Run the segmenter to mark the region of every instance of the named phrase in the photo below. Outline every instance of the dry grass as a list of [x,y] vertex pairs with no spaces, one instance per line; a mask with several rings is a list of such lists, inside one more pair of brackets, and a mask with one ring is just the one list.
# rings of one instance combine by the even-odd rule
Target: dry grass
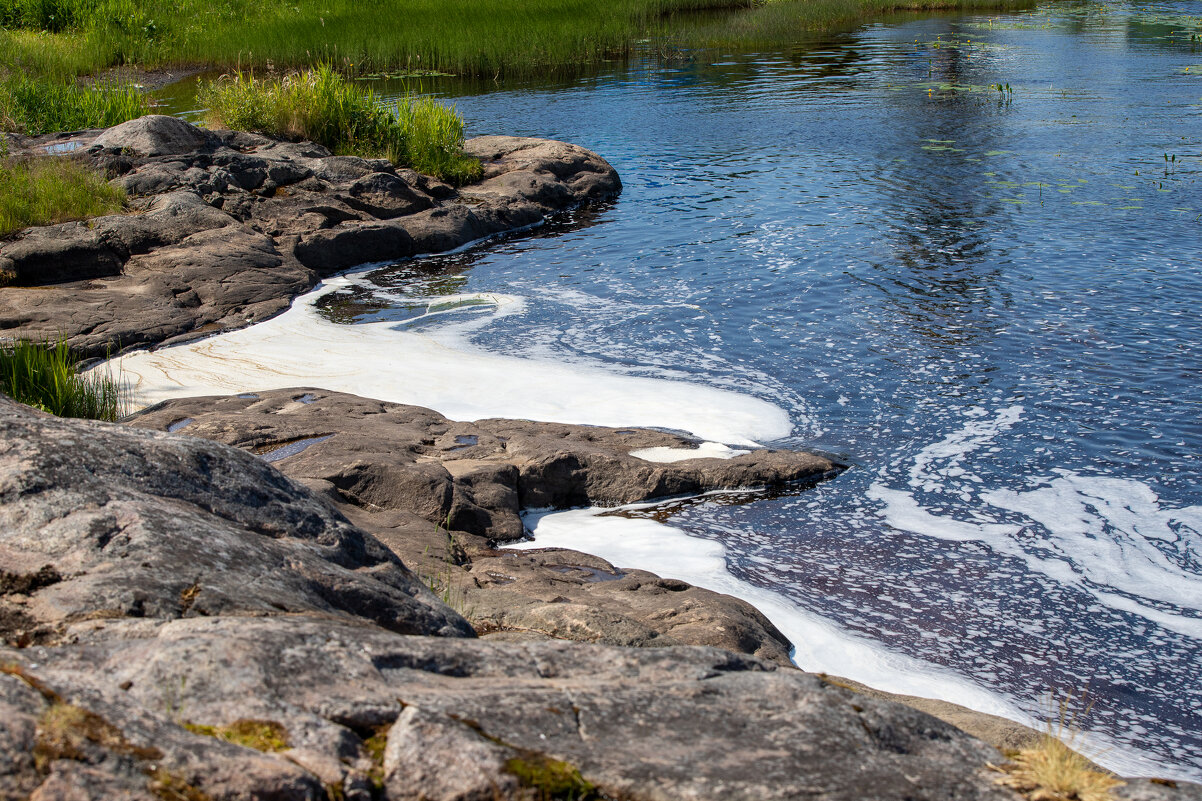
[[1074,716],[1069,713],[1071,696],[1057,703],[1058,715],[1050,715],[1047,730],[1034,746],[1017,751],[1006,764],[991,767],[1003,774],[998,783],[1016,790],[1032,801],[1112,801],[1111,790],[1125,783],[1115,776],[1098,768],[1095,764],[1073,748],[1080,734]]

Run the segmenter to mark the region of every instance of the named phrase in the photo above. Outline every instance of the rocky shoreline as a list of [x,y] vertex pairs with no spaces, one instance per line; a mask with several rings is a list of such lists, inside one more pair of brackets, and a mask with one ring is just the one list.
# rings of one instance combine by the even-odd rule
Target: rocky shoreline
[[[0,399],[0,799],[590,799],[1018,799],[992,768],[1006,759],[994,747],[914,707],[921,707],[1005,748],[1026,738],[1022,726],[917,698],[903,705],[791,667],[787,638],[746,602],[570,550],[505,551],[498,546],[521,538],[523,508],[619,504],[727,488],[802,488],[836,476],[841,467],[816,454],[759,450],[727,460],[702,458],[662,464],[631,455],[647,447],[690,448],[697,442],[663,432],[500,420],[452,421],[431,410],[310,388],[163,402],[116,425],[54,418]],[[196,129],[172,118],[150,117],[111,130],[11,141],[14,151],[73,150],[127,187],[135,213],[27,231],[0,246],[0,329],[8,336],[66,336],[88,354],[184,339],[265,319],[325,276],[359,263],[442,249],[537,222],[562,209],[619,191],[618,175],[598,156],[564,143],[497,137],[469,140],[469,149],[486,160],[486,180],[460,191],[380,162],[333,157],[312,145]],[[1202,799],[1197,786],[1131,780],[1113,794],[1130,799]]]
[[483,160],[484,180],[462,190],[382,160],[335,155],[313,142],[285,142],[242,132],[205,130],[171,117],[151,115],[108,129],[29,137],[8,135],[8,151],[18,157],[50,153],[68,156],[103,172],[129,196],[130,213],[30,229],[0,244],[0,335],[40,339],[66,336],[73,349],[90,356],[105,356],[124,349],[175,343],[252,324],[276,315],[321,279],[362,264],[450,250],[479,239],[536,225],[558,212],[620,192],[618,173],[599,156],[574,145],[546,140],[493,136],[467,140],[465,151]]

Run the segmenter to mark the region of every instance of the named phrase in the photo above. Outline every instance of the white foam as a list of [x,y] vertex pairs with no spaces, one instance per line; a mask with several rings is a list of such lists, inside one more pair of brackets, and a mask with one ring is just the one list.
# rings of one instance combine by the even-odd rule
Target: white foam
[[703,442],[695,448],[681,448],[659,447],[648,448],[631,451],[629,455],[648,461],[662,463],[672,463],[697,458],[711,458],[728,459],[750,452],[742,449],[734,449],[717,442]]
[[747,395],[684,382],[617,374],[597,364],[514,358],[472,346],[469,335],[501,314],[521,313],[522,299],[490,293],[437,299],[424,317],[489,304],[494,314],[425,331],[410,331],[413,321],[346,325],[329,322],[313,306],[320,297],[356,283],[353,277],[334,278],[295,302],[287,312],[262,323],[181,346],[129,353],[115,363],[133,389],[135,406],[141,407],[174,397],[261,391],[298,386],[310,386],[432,408],[454,419],[505,417],[591,425],[657,427],[687,431],[705,440],[747,446],[788,436],[793,428],[787,413],[780,407]]
[[833,673],[890,692],[936,698],[1027,723],[1032,723],[1016,706],[956,675],[932,665],[887,650],[872,641],[854,635],[791,602],[782,595],[738,579],[727,571],[725,548],[718,542],[695,537],[653,520],[601,514],[608,510],[594,509],[531,513],[524,519],[535,541],[510,546],[517,548],[563,547],[596,555],[619,567],[635,567],[740,598],[752,604],[795,644],[794,663],[808,671]]
[[[1044,725],[999,694],[984,689],[949,670],[889,650],[875,642],[848,632],[779,594],[735,578],[727,569],[725,548],[721,543],[693,536],[653,520],[604,514],[613,510],[593,508],[556,512],[529,512],[523,518],[535,541],[507,546],[517,549],[556,547],[582,551],[603,558],[619,568],[636,567],[751,602],[795,645],[791,659],[801,668],[848,678],[886,692],[941,700],[1002,717],[1042,730]],[[1164,775],[1167,767],[1093,732],[1074,733],[1073,747],[1099,764],[1124,776]],[[629,509],[646,508],[655,504],[642,504],[623,507]]]
[[[880,479],[869,488],[868,497],[882,503],[884,521],[897,530],[952,541],[978,541],[1063,585],[1077,587],[1111,608],[1139,615],[1177,633],[1202,640],[1202,577],[1185,566],[1202,551],[1202,505],[1166,510],[1151,487],[1135,479],[1054,470],[1051,476],[1028,478],[1024,489],[990,488],[964,464],[965,458],[1014,426],[1021,416],[1022,408],[1015,405],[987,418],[982,410],[970,410],[971,421],[942,440],[919,451],[908,473],[908,489],[899,489]],[[1021,522],[1001,523],[959,519],[925,509],[919,495],[951,493],[978,508],[978,517],[991,506],[1019,518]]]

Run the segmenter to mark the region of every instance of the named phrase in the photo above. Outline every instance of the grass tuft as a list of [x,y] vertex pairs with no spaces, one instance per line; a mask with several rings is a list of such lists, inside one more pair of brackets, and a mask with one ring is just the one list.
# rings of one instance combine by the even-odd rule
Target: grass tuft
[[1078,729],[1068,711],[1070,698],[1059,701],[1059,712],[1055,723],[1049,720],[1046,730],[1035,745],[1018,751],[1009,756],[1009,762],[992,768],[1004,774],[997,782],[1018,791],[1032,801],[1112,801],[1110,790],[1125,784],[1112,774],[1103,771],[1072,747],[1078,735]]
[[59,416],[114,421],[124,414],[126,404],[118,382],[109,376],[93,374],[82,374],[77,371],[78,362],[64,338],[55,345],[21,340],[0,346],[0,391],[17,401]]
[[[41,226],[115,213],[123,208],[126,198],[123,189],[108,184],[103,175],[68,158],[42,157],[41,158],[0,160],[0,239],[32,226]],[[0,286],[8,282],[0,274]],[[14,276],[7,276],[10,282]]]
[[72,83],[31,77],[18,73],[5,76],[0,71],[0,129],[33,135],[51,132],[110,127],[149,113],[147,99],[135,88],[106,84],[84,89]]
[[280,78],[258,79],[242,71],[202,85],[197,102],[207,107],[206,123],[231,129],[253,131],[277,137],[310,140],[325,146],[336,153],[385,158],[460,185],[480,178],[480,163],[462,153],[463,122],[456,112],[428,98],[406,99],[390,107],[381,105],[372,91],[354,85],[328,64]]

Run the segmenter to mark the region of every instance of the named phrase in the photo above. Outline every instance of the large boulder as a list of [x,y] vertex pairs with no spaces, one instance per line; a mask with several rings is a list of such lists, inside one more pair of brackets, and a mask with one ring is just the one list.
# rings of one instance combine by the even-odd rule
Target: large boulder
[[121,124],[104,131],[93,142],[91,146],[99,150],[117,151],[129,155],[145,157],[155,157],[188,154],[216,144],[216,138],[206,131],[176,117],[161,115],[147,115]]
[[205,440],[80,421],[63,421],[0,398],[0,638],[14,645],[65,640],[84,630],[123,617],[158,620],[211,615],[265,615],[311,613],[360,619],[402,633],[474,636],[470,625],[435,599],[390,551],[305,489],[249,454]]

